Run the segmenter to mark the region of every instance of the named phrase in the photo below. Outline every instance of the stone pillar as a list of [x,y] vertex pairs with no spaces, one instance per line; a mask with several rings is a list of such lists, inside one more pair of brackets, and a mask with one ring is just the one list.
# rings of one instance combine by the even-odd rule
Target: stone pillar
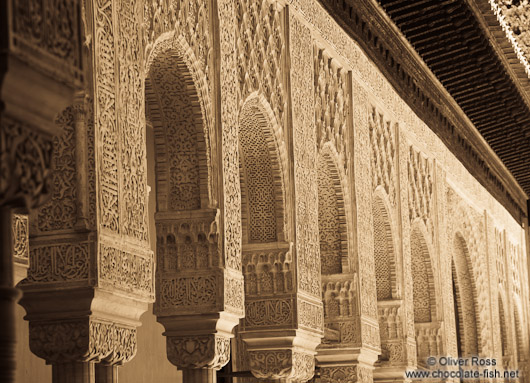
[[233,336],[232,331],[242,315],[243,292],[241,275],[228,268],[223,267],[223,257],[218,229],[220,225],[220,216],[217,210],[199,210],[191,212],[156,213],[157,235],[157,255],[159,267],[157,273],[157,299],[155,305],[155,312],[157,319],[165,328],[165,335],[167,339],[167,356],[170,362],[183,371],[184,382],[204,382],[215,383],[215,372],[227,363],[230,357],[230,340]]
[[[229,362],[232,331],[244,314],[244,298],[241,259],[241,206],[239,184],[239,173],[236,77],[237,63],[234,49],[235,13],[233,1],[198,0],[188,7],[188,2],[176,3],[169,10],[164,2],[146,1],[146,11],[151,17],[146,35],[148,39],[149,91],[158,94],[163,103],[149,99],[149,117],[155,130],[155,143],[157,212],[155,216],[157,244],[157,289],[154,309],[158,321],[165,327],[168,360],[183,371],[183,381],[191,383],[215,383],[216,371]],[[189,146],[193,150],[181,150]]]
[[[275,194],[274,214],[275,224],[269,226],[258,216],[247,213],[247,220],[257,222],[255,226],[248,222],[244,228],[248,233],[243,249],[243,269],[245,277],[245,317],[239,329],[244,363],[256,378],[282,382],[303,382],[313,378],[316,349],[323,335],[323,318],[321,294],[319,238],[318,233],[318,200],[314,117],[309,111],[313,111],[312,46],[310,32],[290,12],[283,2],[256,4],[251,1],[242,1],[237,6],[239,25],[238,49],[240,65],[253,75],[239,78],[243,100],[242,111],[257,98],[261,117],[249,113],[260,121],[267,120],[263,128],[272,143],[274,169],[269,172],[275,176],[274,185],[266,192]],[[251,58],[255,55],[259,57],[271,57],[272,66],[260,71]],[[271,228],[272,235],[264,239],[259,234],[249,235],[257,226]],[[258,42],[247,40],[250,28],[260,31],[256,37]],[[241,125],[241,146],[249,139],[243,129],[251,129]],[[290,54],[296,64],[289,71],[286,66]],[[273,40],[278,42],[274,48],[260,42]],[[246,156],[243,166],[248,166],[248,148],[241,147]],[[248,205],[259,202],[248,197],[242,204]],[[292,97],[293,119],[286,117],[292,113],[288,101]],[[257,20],[258,26],[249,25],[249,20]],[[247,190],[251,190],[250,182],[245,178]],[[289,77],[293,88],[288,91]],[[289,42],[290,34],[294,41]]]
[[[55,114],[71,102],[74,88],[78,83],[79,64],[78,57],[80,40],[77,34],[77,17],[65,18],[66,14],[74,15],[74,5],[51,12],[49,3],[35,10],[31,17],[27,17],[27,6],[18,2],[3,2],[0,7],[0,211],[0,324],[0,381],[13,383],[15,368],[14,352],[15,338],[14,318],[15,304],[21,295],[14,285],[24,274],[26,249],[23,242],[12,243],[19,234],[23,236],[26,222],[13,224],[13,208],[18,213],[27,213],[29,209],[39,206],[49,197],[51,186],[49,182],[52,137],[60,133],[60,128],[53,124]],[[42,32],[45,25],[49,27],[45,36]],[[68,42],[58,48],[57,41]],[[69,25],[59,24],[59,18]]]
[[[77,23],[69,28],[58,27],[58,32],[81,31],[86,44],[75,46],[76,61],[83,70],[77,78],[81,79],[75,99],[55,118],[55,124],[63,133],[53,141],[51,181],[55,187],[49,202],[31,213],[30,248],[30,265],[27,278],[20,283],[25,295],[21,302],[27,313],[25,319],[29,321],[30,350],[53,366],[53,382],[70,382],[117,381],[116,367],[132,359],[136,352],[136,329],[140,324],[139,318],[154,299],[154,258],[149,246],[147,207],[144,92],[140,27],[141,13],[139,6],[127,1],[111,0],[102,2],[86,2],[83,7],[73,3],[60,11],[70,13],[62,17]],[[73,37],[60,36],[60,41],[71,41]],[[45,10],[45,17],[57,11]],[[49,21],[53,25],[61,23]]]

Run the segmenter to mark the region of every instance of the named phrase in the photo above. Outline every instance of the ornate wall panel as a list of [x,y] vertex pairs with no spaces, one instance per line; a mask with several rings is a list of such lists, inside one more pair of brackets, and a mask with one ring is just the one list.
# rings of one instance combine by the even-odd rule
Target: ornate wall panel
[[53,145],[52,165],[53,169],[52,175],[53,193],[50,201],[38,211],[38,229],[43,232],[50,231],[68,229],[72,229],[77,221],[77,179],[76,156],[76,143],[75,120],[76,107],[69,107],[59,115],[56,123],[62,126],[63,133],[59,136],[54,138]]
[[10,1],[12,13],[10,39],[11,51],[17,56],[31,65],[40,69],[60,80],[79,85],[83,78],[82,57],[81,47],[82,41],[81,34],[82,26],[81,3],[76,0],[26,0],[22,1]]
[[371,173],[370,164],[366,159],[371,157],[368,95],[366,90],[354,79],[352,91],[354,102],[353,114],[354,136],[354,179],[359,180],[355,185],[357,237],[358,270],[359,280],[359,301],[360,315],[366,318],[370,318],[370,322],[363,324],[361,336],[363,345],[376,348],[380,346],[377,322],[378,322],[375,268],[373,256],[374,252],[373,222],[372,215],[372,183],[365,180],[371,180]]
[[398,200],[396,185],[397,169],[396,155],[397,157],[396,138],[397,125],[388,120],[383,113],[372,107],[370,115],[370,134],[372,166],[372,186],[374,190],[379,185],[383,187],[389,198],[390,203],[393,208],[397,206]]
[[251,93],[258,90],[262,92],[271,107],[280,127],[284,126],[287,107],[287,89],[284,72],[285,62],[285,11],[279,2],[272,2],[268,0],[244,0],[236,2],[237,20],[238,24],[236,37],[238,60],[238,78],[240,102],[244,102]]
[[[448,189],[447,195],[448,205],[447,216],[452,217],[452,223],[448,231],[449,239],[451,244],[455,244],[456,249],[464,249],[458,253],[461,258],[464,253],[466,261],[453,258],[459,275],[460,272],[465,272],[464,264],[467,265],[468,275],[463,278],[473,284],[473,288],[476,294],[475,301],[477,305],[476,310],[477,325],[478,323],[477,333],[480,339],[478,351],[482,354],[486,355],[493,352],[492,337],[490,303],[490,288],[488,282],[488,269],[486,255],[486,249],[484,219],[481,215],[469,208],[452,189]],[[462,266],[459,266],[458,262],[462,262]]]
[[290,14],[291,60],[299,64],[291,68],[293,122],[294,168],[294,185],[296,192],[296,243],[297,263],[299,276],[298,285],[299,289],[315,297],[320,297],[320,263],[318,225],[318,205],[317,170],[315,161],[316,155],[314,121],[311,117],[314,109],[312,76],[308,76],[312,71],[312,53],[311,32],[295,17]]
[[0,135],[0,159],[2,170],[2,176],[0,180],[0,201],[2,205],[15,202],[25,202],[28,207],[39,206],[49,198],[50,190],[49,180],[51,175],[51,166],[53,149],[52,137],[34,132],[32,128],[3,114]]

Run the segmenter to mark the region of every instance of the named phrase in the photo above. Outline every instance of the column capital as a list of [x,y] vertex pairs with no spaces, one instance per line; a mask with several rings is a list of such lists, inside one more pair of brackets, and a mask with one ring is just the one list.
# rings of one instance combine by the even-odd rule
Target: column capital
[[187,336],[179,337],[167,336],[167,352],[168,360],[180,369],[196,369],[205,368],[218,370],[228,363],[230,356],[230,336],[218,334],[210,334],[202,336]]

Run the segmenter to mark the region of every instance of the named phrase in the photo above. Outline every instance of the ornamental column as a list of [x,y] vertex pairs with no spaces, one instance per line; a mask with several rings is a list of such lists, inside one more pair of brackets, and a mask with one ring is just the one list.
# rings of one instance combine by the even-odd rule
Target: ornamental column
[[155,216],[156,230],[157,282],[155,312],[158,322],[164,325],[168,360],[183,372],[183,380],[188,383],[215,383],[217,370],[229,362],[232,331],[244,314],[243,277],[241,271],[241,214],[237,133],[237,94],[233,94],[237,67],[233,50],[227,50],[226,44],[235,43],[229,35],[233,32],[234,12],[223,2],[201,0],[193,2],[177,2],[169,8],[161,1],[147,1],[145,11],[148,21],[145,33],[147,51],[146,60],[147,117],[154,130],[157,210]]
[[[64,132],[53,141],[53,171],[51,178],[54,188],[50,201],[31,213],[30,248],[30,266],[27,277],[20,285],[25,294],[20,304],[26,309],[30,335],[30,350],[53,366],[53,382],[117,382],[117,366],[132,359],[136,352],[136,329],[140,324],[139,318],[154,299],[154,258],[150,249],[147,218],[147,197],[144,100],[144,80],[140,34],[141,4],[127,1],[104,0],[79,4],[73,0],[63,12],[70,12],[59,20],[51,22],[59,31],[80,30],[82,18],[84,45],[75,47],[83,55],[78,58],[82,71],[79,77],[85,80],[77,93],[75,101],[58,116],[55,123]],[[77,24],[67,28],[61,24],[74,19]],[[54,14],[58,10],[46,10],[45,15]]]
[[15,305],[20,296],[20,291],[13,286],[23,277],[27,259],[26,235],[28,210],[41,205],[49,196],[51,191],[50,176],[52,141],[54,136],[61,133],[61,129],[53,123],[56,114],[72,101],[74,88],[80,84],[79,72],[80,66],[78,51],[80,40],[77,34],[77,20],[73,6],[51,11],[46,5],[34,9],[30,16],[27,5],[15,1],[11,2],[4,1],[0,6],[0,208],[0,324],[0,381],[13,382],[15,371],[14,347],[15,326],[14,319]]

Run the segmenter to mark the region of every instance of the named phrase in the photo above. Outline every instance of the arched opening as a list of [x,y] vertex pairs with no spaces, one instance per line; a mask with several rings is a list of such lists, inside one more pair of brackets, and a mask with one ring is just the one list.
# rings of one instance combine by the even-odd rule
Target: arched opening
[[437,320],[436,297],[433,270],[428,247],[424,234],[416,226],[411,234],[411,262],[413,286],[413,299],[414,317],[418,362],[422,365],[428,356],[441,354],[440,328]]
[[322,275],[340,274],[347,269],[348,257],[346,224],[346,220],[343,194],[338,173],[336,168],[331,159],[323,155],[319,155],[318,178],[318,194],[319,198],[318,208],[319,234],[321,261],[321,271]]
[[322,149],[318,161],[318,216],[321,265],[322,297],[324,308],[324,319],[325,327],[323,344],[351,342],[353,335],[351,330],[354,326],[357,301],[356,294],[356,278],[349,265],[347,235],[347,221],[344,195],[340,175],[332,154],[326,149]]
[[[210,232],[210,226],[215,218],[215,209],[209,209],[209,173],[208,130],[200,100],[199,92],[191,71],[180,49],[169,48],[164,50],[160,49],[150,62],[146,80],[146,113],[148,124],[152,124],[154,135],[156,204],[157,250],[157,260],[159,267],[159,272],[186,271],[209,268],[219,263],[215,240]],[[164,286],[170,291],[172,287],[160,281],[160,291],[165,294]]]
[[374,241],[374,253],[376,280],[377,301],[390,300],[396,298],[396,281],[395,258],[393,239],[392,234],[389,214],[382,200],[378,196],[373,203],[373,219]]
[[467,245],[461,235],[457,234],[454,239],[453,246],[452,272],[453,286],[453,294],[455,309],[455,319],[457,338],[458,352],[459,356],[471,356],[480,354],[480,345],[478,331],[476,292],[474,284],[474,278],[470,263]]
[[436,308],[433,272],[429,253],[427,245],[423,236],[418,230],[413,230],[411,237],[411,261],[413,284],[414,323],[427,323],[436,320]]
[[523,331],[521,325],[520,317],[517,308],[514,308],[515,331],[516,338],[516,342],[517,360],[519,368],[523,367],[525,362],[525,355],[524,344]]
[[501,345],[503,361],[503,367],[507,370],[509,365],[510,359],[510,349],[508,337],[508,332],[509,330],[507,326],[506,313],[503,300],[501,294],[499,294],[498,299],[499,320],[501,341]]
[[376,196],[372,204],[373,216],[374,254],[376,281],[376,289],[378,305],[378,316],[381,346],[381,352],[378,363],[378,367],[387,367],[391,359],[391,351],[394,347],[394,344],[399,344],[402,340],[401,302],[398,298],[396,286],[396,265],[394,245],[389,214],[381,196]]
[[[245,318],[241,321],[236,333],[234,357],[233,370],[239,373],[249,373],[251,368],[248,355],[252,340],[263,336],[263,327],[267,327],[267,321],[262,310],[268,310],[270,315],[280,322],[285,320],[282,303],[272,304],[274,300],[283,294],[288,295],[294,291],[291,253],[285,229],[285,200],[283,155],[281,143],[277,138],[278,130],[273,113],[263,96],[254,94],[246,100],[239,114],[240,183],[241,191],[243,259],[242,265],[244,277],[245,295]],[[245,342],[242,338],[244,332]]]
[[284,241],[284,202],[283,179],[281,170],[279,150],[272,129],[271,118],[257,98],[253,98],[244,105],[240,114],[240,135],[239,133],[242,209],[243,244],[252,244]]

